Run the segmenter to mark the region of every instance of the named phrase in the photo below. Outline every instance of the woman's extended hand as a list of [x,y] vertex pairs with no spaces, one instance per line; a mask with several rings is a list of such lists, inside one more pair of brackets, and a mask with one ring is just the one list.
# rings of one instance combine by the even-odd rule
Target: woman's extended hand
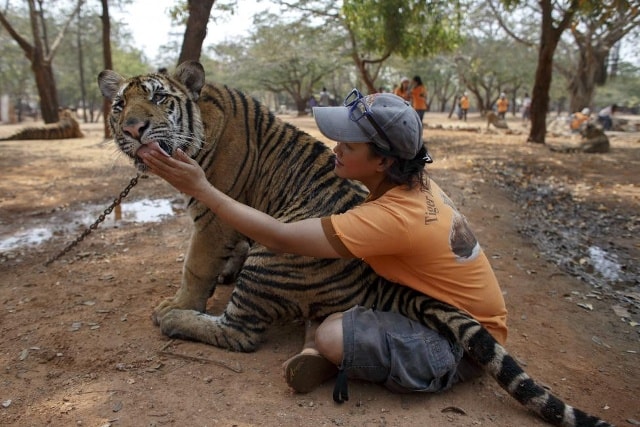
[[144,144],[139,150],[135,153],[142,159],[149,169],[149,171],[165,180],[179,191],[184,193],[197,199],[201,199],[211,186],[207,180],[204,172],[198,163],[189,157],[180,149],[175,150],[173,157],[171,157],[156,143]]

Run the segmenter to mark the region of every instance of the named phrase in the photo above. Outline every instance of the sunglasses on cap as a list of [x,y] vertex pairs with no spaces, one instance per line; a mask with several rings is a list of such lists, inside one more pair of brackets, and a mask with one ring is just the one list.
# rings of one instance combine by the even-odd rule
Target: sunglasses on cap
[[[364,100],[365,97],[356,89],[353,89],[345,99],[343,105],[349,109],[349,117],[351,121],[358,122],[364,117],[368,120],[377,133],[386,143],[388,147],[384,147],[386,151],[393,153],[393,145],[389,137],[375,119],[373,113]],[[425,163],[432,163],[433,161],[430,155],[426,153],[423,159]]]

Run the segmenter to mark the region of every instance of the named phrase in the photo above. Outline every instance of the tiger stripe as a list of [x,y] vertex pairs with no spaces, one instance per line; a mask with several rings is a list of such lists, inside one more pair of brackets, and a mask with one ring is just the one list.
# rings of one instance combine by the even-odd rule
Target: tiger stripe
[[[356,305],[397,312],[433,328],[451,340],[461,344],[467,354],[498,382],[501,387],[524,406],[552,425],[578,427],[609,426],[606,422],[567,405],[529,377],[518,364],[481,324],[458,309],[378,277],[366,264],[354,259],[320,259],[272,252],[264,246],[251,242],[219,221],[209,209],[193,198],[187,206],[194,226],[183,272],[182,285],[174,297],[164,301],[154,310],[154,318],[163,333],[171,337],[189,339],[236,351],[256,351],[267,329],[275,322],[290,319],[323,318],[332,313],[346,310]],[[151,134],[171,152],[185,143],[185,152],[197,160],[211,183],[235,199],[283,221],[292,221],[346,211],[364,200],[365,192],[361,186],[337,177],[333,172],[333,154],[326,145],[279,119],[263,105],[239,91],[224,86],[205,84],[202,65],[189,61],[178,67],[173,77],[154,74],[126,80],[112,71],[103,71],[98,78],[103,95],[114,101],[111,121],[114,138],[122,151],[134,159],[137,147],[150,141],[147,135]],[[206,303],[215,290],[221,272],[229,270],[229,262],[237,276],[232,294],[223,313],[217,317],[206,313]],[[154,94],[149,92],[146,80],[159,83],[158,91],[174,97],[186,106],[197,97],[197,107],[192,115],[168,111],[164,102],[153,102]],[[127,134],[122,128],[141,129],[147,125],[151,127],[138,135]],[[161,141],[152,128],[163,129]],[[247,249],[240,255],[236,252],[238,247]]]

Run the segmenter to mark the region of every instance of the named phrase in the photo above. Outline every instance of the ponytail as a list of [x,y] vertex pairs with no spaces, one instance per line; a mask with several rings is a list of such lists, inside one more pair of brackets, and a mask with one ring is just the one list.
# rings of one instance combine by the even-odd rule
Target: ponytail
[[402,159],[391,155],[385,150],[381,149],[371,142],[370,147],[376,155],[393,159],[394,161],[386,171],[387,178],[394,184],[401,185],[405,185],[408,189],[412,189],[419,185],[422,190],[427,189],[427,184],[426,180],[427,176],[425,165],[433,161],[427,151],[426,147],[423,145],[413,159]]

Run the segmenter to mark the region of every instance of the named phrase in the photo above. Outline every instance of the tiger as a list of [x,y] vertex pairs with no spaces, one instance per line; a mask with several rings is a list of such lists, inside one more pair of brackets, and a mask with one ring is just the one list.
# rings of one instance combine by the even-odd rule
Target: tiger
[[79,123],[75,119],[71,110],[67,109],[62,109],[59,113],[59,121],[55,123],[47,124],[40,127],[28,127],[23,129],[8,137],[0,138],[0,141],[21,140],[44,140],[63,139],[82,138],[84,135],[80,129]]
[[551,151],[563,153],[608,153],[610,150],[610,143],[609,139],[601,127],[594,123],[589,122],[580,127],[581,143],[577,146],[559,146],[561,147],[548,146]]
[[[223,223],[197,199],[187,198],[187,207],[193,226],[180,286],[175,296],[162,301],[154,310],[152,317],[163,333],[171,338],[194,340],[233,351],[250,352],[257,350],[268,328],[276,322],[297,319],[323,319],[328,315],[357,305],[399,313],[433,328],[453,342],[459,342],[470,357],[498,382],[511,396],[550,424],[565,426],[610,426],[607,422],[566,404],[532,379],[480,323],[463,311],[413,290],[390,282],[380,277],[365,263],[358,259],[321,259],[273,252],[264,246],[250,241]],[[205,82],[205,73],[201,63],[190,61],[179,65],[172,75],[155,73],[126,78],[111,70],[104,70],[98,76],[98,84],[104,97],[112,101],[108,122],[118,149],[131,159],[140,173],[147,169],[135,153],[142,144],[157,143],[170,155],[179,148],[199,163],[211,183],[235,199],[285,222],[343,212],[363,202],[367,192],[359,183],[339,178],[333,171],[334,155],[326,144],[279,118],[260,102],[229,86]],[[206,314],[206,303],[216,290],[220,274],[230,259],[241,260],[231,295],[221,315]]]
[[505,120],[499,118],[497,114],[492,111],[488,111],[486,115],[487,119],[487,129],[489,129],[490,125],[493,124],[495,128],[503,129],[507,129],[509,128]]

